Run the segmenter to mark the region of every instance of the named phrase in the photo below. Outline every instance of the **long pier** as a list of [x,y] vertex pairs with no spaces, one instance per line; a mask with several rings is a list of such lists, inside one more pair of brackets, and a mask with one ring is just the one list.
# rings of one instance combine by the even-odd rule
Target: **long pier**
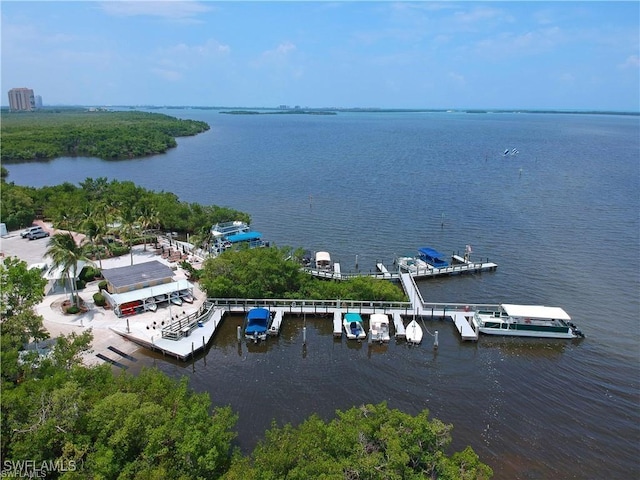
[[396,339],[402,339],[406,337],[404,318],[411,317],[452,320],[463,341],[478,341],[478,332],[472,320],[475,309],[498,309],[496,304],[478,304],[470,305],[454,303],[425,303],[413,277],[410,273],[399,273],[399,279],[410,301],[400,302],[383,301],[272,299],[208,298],[198,312],[182,317],[178,317],[163,328],[160,335],[155,335],[147,329],[131,331],[127,323],[127,330],[120,328],[111,328],[117,333],[128,339],[145,347],[185,361],[206,348],[227,313],[245,313],[251,309],[260,307],[269,309],[273,315],[268,334],[273,337],[279,334],[283,321],[287,315],[330,315],[333,319],[333,337],[342,337],[342,320],[345,313],[353,312],[365,315],[379,313],[388,314],[392,318]]
[[340,264],[335,262],[332,269],[303,268],[305,272],[317,278],[335,280],[347,280],[364,276],[382,280],[399,281],[402,273],[407,273],[416,279],[426,279],[444,276],[479,273],[493,271],[497,269],[498,265],[492,262],[474,262],[468,261],[456,255],[452,255],[453,263],[446,267],[438,268],[430,266],[418,266],[401,258],[397,262],[398,267],[396,271],[391,271],[381,262],[376,262],[376,272],[366,272],[345,273],[341,272]]

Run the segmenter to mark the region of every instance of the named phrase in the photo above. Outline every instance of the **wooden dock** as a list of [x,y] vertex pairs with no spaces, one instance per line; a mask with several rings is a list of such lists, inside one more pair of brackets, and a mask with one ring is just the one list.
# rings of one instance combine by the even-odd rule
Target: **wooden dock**
[[333,316],[333,336],[339,339],[342,335],[342,312],[338,310],[335,310]]
[[[190,315],[186,317],[180,318],[171,324],[159,334],[154,330],[144,329],[142,325],[132,328],[114,327],[110,328],[123,337],[151,350],[160,352],[164,355],[168,355],[184,361],[204,349],[210,342],[224,315],[224,310],[214,306],[206,301],[201,309],[202,313],[196,316]],[[173,332],[169,335],[164,335],[168,332]]]
[[451,318],[453,321],[463,341],[477,341],[479,336],[478,330],[473,327],[470,318],[474,313],[469,305],[459,304],[429,304],[425,303],[419,290],[415,282],[415,276],[405,272],[401,276],[401,282],[406,294],[410,298],[415,309],[416,314],[421,317],[442,318]]
[[404,320],[410,317],[419,317],[423,319],[448,319],[452,320],[463,341],[478,341],[478,332],[473,323],[473,314],[475,309],[496,309],[498,305],[488,304],[465,305],[460,304],[425,303],[413,277],[410,273],[402,273],[398,275],[410,302],[402,302],[333,300],[247,299],[209,298],[198,311],[198,315],[191,314],[172,322],[161,332],[138,326],[133,330],[121,327],[112,327],[113,331],[128,339],[145,347],[185,361],[199,352],[204,351],[227,313],[244,313],[256,307],[266,308],[275,314],[268,333],[273,336],[278,334],[287,315],[331,315],[333,319],[333,336],[340,339],[343,335],[342,320],[345,312],[355,312],[367,316],[378,312],[392,316],[396,339],[406,338],[406,334]]
[[277,336],[279,333],[283,319],[284,313],[282,309],[279,309],[275,311],[274,317],[268,330],[268,334],[272,336]]
[[498,265],[492,262],[472,262],[466,261],[461,257],[454,255],[455,263],[446,267],[439,268],[431,267],[419,267],[398,261],[398,271],[391,271],[381,262],[376,263],[376,272],[371,272],[341,273],[340,263],[335,263],[333,269],[326,269],[304,268],[305,272],[317,278],[335,280],[348,280],[353,278],[365,276],[383,280],[398,281],[402,273],[407,273],[417,279],[427,279],[445,276],[479,273],[493,271],[497,269]]
[[446,267],[439,268],[429,267],[418,267],[414,265],[405,265],[399,264],[401,271],[408,273],[413,277],[417,279],[427,279],[436,277],[486,272],[491,271],[495,271],[497,268],[497,264],[490,262],[466,262],[461,257],[453,256],[458,258],[462,263],[455,263]]
[[391,315],[393,316],[393,320],[395,332],[395,337],[398,338],[406,338],[406,333],[405,326],[402,319],[401,315],[399,312],[395,312]]

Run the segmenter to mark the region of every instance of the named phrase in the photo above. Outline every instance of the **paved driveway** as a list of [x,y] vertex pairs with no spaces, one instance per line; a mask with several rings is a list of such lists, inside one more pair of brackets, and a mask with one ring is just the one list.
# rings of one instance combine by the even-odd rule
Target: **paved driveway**
[[7,236],[0,238],[0,250],[4,257],[8,257],[13,256],[25,261],[29,265],[44,262],[45,253],[48,248],[48,243],[51,237],[46,237],[33,240],[29,240],[20,236],[21,230],[10,232]]
[[[90,328],[94,331],[93,350],[84,357],[85,364],[93,364],[102,362],[95,354],[100,353],[113,359],[115,355],[108,347],[116,346],[119,350],[129,354],[139,349],[137,345],[114,332],[112,328],[125,324],[126,320],[118,317],[110,310],[97,307],[92,303],[92,294],[98,291],[98,281],[89,283],[85,289],[80,292],[81,297],[90,305],[90,311],[79,315],[67,315],[62,312],[60,306],[61,302],[68,298],[68,293],[47,287],[49,293],[35,308],[36,312],[43,316],[45,328],[50,332],[52,337],[73,332],[79,332]],[[44,263],[50,237],[33,240],[20,238],[20,230],[10,232],[4,237],[0,237],[0,251],[3,257],[18,257],[29,265]],[[185,272],[180,268],[155,254],[153,248],[144,249],[143,245],[136,245],[133,250],[133,263],[137,264],[154,260],[159,261],[175,268],[175,279],[186,278]],[[156,319],[170,319],[170,309],[159,309],[157,313],[146,312],[135,316],[137,322],[147,324]],[[120,257],[105,259],[102,263],[104,269],[113,268],[131,265],[132,257],[127,254]],[[199,301],[183,308],[189,313],[198,309],[206,297],[195,284],[195,293]],[[40,224],[52,235],[54,231],[50,225]],[[74,233],[74,237],[78,240],[81,236]],[[132,363],[121,359],[122,364]]]

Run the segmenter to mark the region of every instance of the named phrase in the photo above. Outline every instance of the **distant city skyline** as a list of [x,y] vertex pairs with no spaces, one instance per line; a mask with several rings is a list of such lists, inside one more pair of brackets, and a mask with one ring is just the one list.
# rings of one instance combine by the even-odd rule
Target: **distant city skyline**
[[46,98],[45,105],[150,105],[233,106],[278,108],[282,104],[316,108],[484,109],[640,111],[640,3],[635,1],[609,2],[442,2],[311,2],[145,1],[23,2],[6,0],[1,3],[1,60],[2,106],[8,106],[8,90],[27,86]]

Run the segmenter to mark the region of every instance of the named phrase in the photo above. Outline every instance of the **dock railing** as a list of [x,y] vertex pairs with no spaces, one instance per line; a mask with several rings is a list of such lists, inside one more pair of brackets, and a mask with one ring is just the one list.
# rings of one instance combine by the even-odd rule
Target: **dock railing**
[[353,272],[349,273],[335,272],[332,270],[317,269],[313,268],[305,267],[302,270],[306,273],[318,278],[337,280],[347,280],[362,277],[364,276],[384,280],[396,280],[400,277],[397,271],[390,272],[378,272],[372,271],[368,272]]
[[174,340],[178,340],[183,337],[189,336],[191,332],[201,324],[205,323],[210,320],[215,307],[212,303],[205,301],[198,311],[192,313],[186,316],[179,317],[172,321],[161,329],[162,338]]
[[413,310],[411,302],[377,301],[332,300],[288,299],[252,299],[230,298],[208,298],[207,301],[218,307],[225,308],[231,311],[244,312],[254,308],[261,307],[270,309],[275,308],[283,309],[285,313],[296,314],[310,313],[315,314],[325,314],[332,313],[337,309],[347,310],[360,313],[389,313],[400,310],[407,315],[411,314]]

